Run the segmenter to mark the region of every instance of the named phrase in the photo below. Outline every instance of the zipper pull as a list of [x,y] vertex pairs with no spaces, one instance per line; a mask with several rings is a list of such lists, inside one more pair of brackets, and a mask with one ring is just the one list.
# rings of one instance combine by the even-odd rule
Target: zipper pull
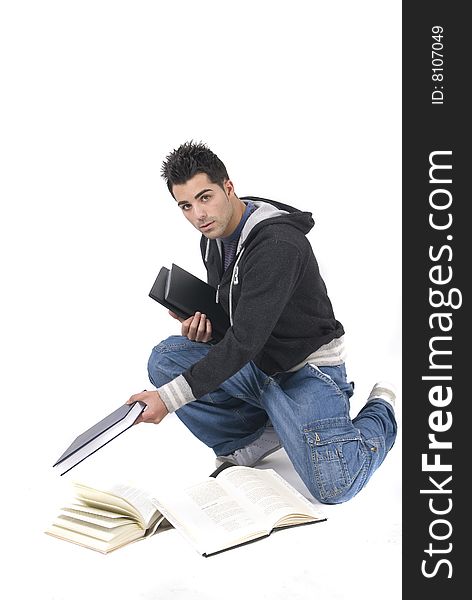
[[239,267],[237,265],[234,270],[234,276],[233,281],[234,285],[238,285],[239,281],[238,276]]
[[216,294],[216,298],[215,298],[217,305],[219,302],[219,295],[220,283],[217,287]]

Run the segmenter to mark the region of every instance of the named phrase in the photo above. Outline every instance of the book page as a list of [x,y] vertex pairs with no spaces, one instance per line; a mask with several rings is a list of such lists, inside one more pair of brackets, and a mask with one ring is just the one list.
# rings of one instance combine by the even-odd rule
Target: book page
[[[257,516],[265,522],[267,528],[272,529],[278,521],[289,515],[294,515],[294,519],[289,522],[297,523],[299,517],[307,516],[311,519],[324,519],[323,515],[304,497],[273,470],[259,470],[247,467],[231,467],[222,472],[218,477],[223,485],[235,496],[248,503]],[[306,519],[300,519],[301,523]]]
[[144,532],[140,526],[135,522],[129,522],[125,524],[115,523],[110,527],[106,527],[99,525],[82,521],[65,515],[59,515],[53,522],[53,526],[61,527],[67,531],[74,531],[90,537],[104,541],[109,542],[129,536],[136,537],[142,537]]
[[250,539],[268,534],[264,529],[264,525],[257,521],[248,509],[239,499],[232,497],[215,478],[209,479],[180,491],[167,492],[155,500],[156,505],[172,524],[189,539],[200,552],[210,554]]
[[148,494],[141,490],[122,484],[116,484],[110,489],[114,494],[118,495],[126,500],[139,511],[145,525],[145,530],[155,518],[156,514],[156,508]]
[[[99,509],[80,510],[68,507],[61,508],[61,516],[65,516],[74,518],[84,522],[107,528],[113,528],[119,525],[134,523],[136,523],[135,519],[125,516],[121,516],[117,513],[114,514],[109,511],[100,511],[101,515],[96,513]],[[106,515],[102,513],[107,513]]]
[[45,533],[54,537],[80,545],[90,549],[98,551],[103,553],[107,553],[126,544],[143,538],[143,530],[135,524],[135,530],[126,530],[121,534],[108,541],[69,529],[64,528],[55,524],[51,524],[45,531]]
[[133,516],[145,530],[156,517],[156,509],[148,495],[143,491],[133,487],[122,484],[115,484],[111,486],[106,490],[100,490],[78,483],[74,483],[77,495],[80,500],[84,502],[88,502],[91,506],[100,507],[125,515]]
[[123,518],[129,519],[133,518],[126,515],[113,511],[101,509],[94,506],[87,505],[82,501],[71,503],[66,507],[63,507],[61,510],[75,511],[83,513],[89,514],[95,517],[105,517],[118,519]]
[[217,478],[211,478],[180,491],[169,491],[154,500],[159,509],[174,526],[203,554],[211,554],[242,543],[268,535],[277,526],[285,526],[325,519],[324,515],[273,470],[258,470],[247,467],[231,467],[219,474]]

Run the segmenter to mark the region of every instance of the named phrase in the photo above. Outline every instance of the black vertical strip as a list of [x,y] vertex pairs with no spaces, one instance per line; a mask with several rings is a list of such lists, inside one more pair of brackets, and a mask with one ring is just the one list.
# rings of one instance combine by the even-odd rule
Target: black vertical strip
[[467,532],[470,528],[469,492],[465,489],[468,478],[470,447],[465,447],[467,439],[472,437],[466,430],[472,397],[465,381],[469,344],[470,317],[466,265],[471,254],[472,229],[465,213],[472,194],[466,189],[467,174],[472,171],[471,154],[466,145],[471,132],[472,106],[466,109],[470,62],[470,22],[464,14],[464,5],[457,2],[420,1],[403,3],[403,326],[403,589],[405,598],[420,597],[428,600],[462,597],[461,585],[466,589]]

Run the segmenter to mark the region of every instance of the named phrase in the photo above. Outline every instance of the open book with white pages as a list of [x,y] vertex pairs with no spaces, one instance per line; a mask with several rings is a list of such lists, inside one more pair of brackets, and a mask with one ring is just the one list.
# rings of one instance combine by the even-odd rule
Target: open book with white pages
[[249,467],[234,466],[224,470],[215,478],[210,477],[181,491],[169,490],[162,493],[154,501],[159,510],[167,519],[194,547],[202,556],[208,556],[270,535],[272,531],[303,524],[314,523],[327,520],[319,508],[310,502],[272,469],[261,470]]
[[119,484],[102,490],[75,482],[75,501],[62,508],[60,513],[46,531],[50,535],[106,554],[128,543],[148,537],[172,526],[180,532],[202,556],[208,556],[267,536],[277,529],[327,520],[318,507],[311,503],[272,469],[262,470],[225,464],[225,469],[220,469],[204,480],[182,489],[172,489],[160,490],[158,498],[137,489]]

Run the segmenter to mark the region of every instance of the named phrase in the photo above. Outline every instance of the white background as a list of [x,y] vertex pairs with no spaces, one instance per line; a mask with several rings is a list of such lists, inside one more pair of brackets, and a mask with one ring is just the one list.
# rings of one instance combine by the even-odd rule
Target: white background
[[[278,533],[260,542],[204,560],[174,531],[103,556],[44,535],[43,531],[68,493],[68,481],[110,478],[142,485],[158,496],[159,485],[200,480],[213,469],[212,452],[195,441],[172,414],[159,426],[136,426],[61,479],[51,470],[52,463],[79,433],[126,401],[130,395],[147,387],[146,361],[153,345],[177,330],[174,321],[147,295],[160,267],[174,262],[204,278],[196,231],[182,218],[159,174],[162,161],[171,150],[189,139],[206,142],[226,165],[238,195],[266,196],[313,212],[316,224],[310,235],[337,317],[347,329],[348,376],[357,383],[351,411],[356,415],[376,379],[388,379],[401,388],[401,4],[397,2],[246,1],[231,2],[27,1],[15,0],[0,4],[0,193],[1,295],[2,503],[3,597],[49,599],[100,598],[292,598],[312,597],[360,599],[375,594],[390,599],[400,598],[401,438],[365,490],[345,506],[326,507],[327,523]],[[262,466],[276,468],[305,494],[309,493],[293,473],[282,450]],[[401,393],[398,411],[401,433]]]

